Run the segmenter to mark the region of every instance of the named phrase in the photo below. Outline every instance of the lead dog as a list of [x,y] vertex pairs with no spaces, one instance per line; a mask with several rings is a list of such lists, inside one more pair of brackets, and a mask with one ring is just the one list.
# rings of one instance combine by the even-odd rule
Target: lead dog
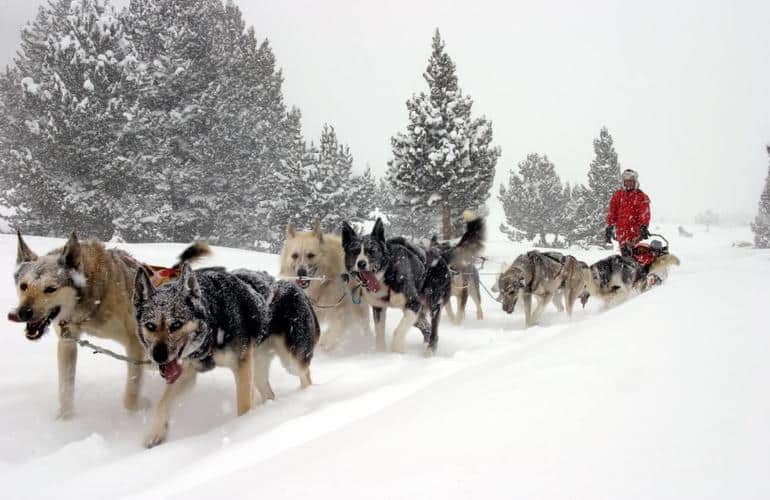
[[[57,350],[59,394],[58,418],[66,419],[74,414],[74,388],[77,358],[77,344],[62,338],[63,333],[77,339],[84,333],[116,341],[125,347],[126,356],[138,360],[143,359],[143,350],[136,336],[136,326],[133,306],[131,298],[134,276],[140,264],[123,251],[105,248],[101,242],[95,240],[79,241],[74,231],[64,246],[41,256],[35,255],[18,232],[17,265],[14,275],[19,305],[7,315],[10,321],[26,323],[26,337],[30,340],[39,340],[53,323],[59,337]],[[143,371],[139,365],[128,363],[123,405],[132,412],[142,406],[139,398]],[[180,263],[194,260],[208,253],[206,244],[196,244],[188,248],[180,257]]]

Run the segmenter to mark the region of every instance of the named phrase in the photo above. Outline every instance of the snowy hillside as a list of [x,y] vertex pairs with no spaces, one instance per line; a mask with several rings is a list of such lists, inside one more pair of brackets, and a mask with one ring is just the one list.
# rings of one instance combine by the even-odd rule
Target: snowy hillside
[[[313,363],[314,386],[300,393],[297,381],[275,363],[270,376],[278,398],[236,419],[233,375],[223,368],[200,376],[194,390],[175,411],[168,443],[148,451],[140,445],[150,411],[128,414],[120,405],[126,366],[107,357],[80,350],[76,388],[76,416],[68,422],[55,421],[57,398],[55,339],[51,332],[38,343],[25,340],[21,326],[6,322],[0,372],[0,486],[3,498],[509,498],[647,498],[770,498],[770,428],[770,339],[766,317],[770,252],[730,247],[732,241],[751,239],[748,230],[713,230],[688,240],[671,237],[672,249],[683,261],[665,286],[605,313],[593,301],[572,320],[548,307],[541,326],[524,331],[521,311],[508,317],[486,295],[482,298],[487,321],[467,320],[461,328],[443,322],[437,356],[424,360],[417,330],[408,335],[409,351],[405,356],[374,352],[371,339],[353,339],[337,353],[319,353]],[[277,256],[218,248],[206,263],[277,271]],[[16,253],[14,237],[0,236],[0,273],[7,279],[0,291],[0,303],[6,311],[16,304],[11,277]],[[180,245],[124,245],[138,259],[169,265],[184,246]],[[488,255],[496,261],[511,260],[524,248],[496,238],[489,245]],[[144,393],[155,403],[164,385],[157,373],[149,373]],[[31,236],[27,241],[38,254],[61,242]],[[575,252],[590,262],[608,254],[604,251]],[[400,315],[390,313],[389,333]],[[489,286],[494,277],[482,276]]]

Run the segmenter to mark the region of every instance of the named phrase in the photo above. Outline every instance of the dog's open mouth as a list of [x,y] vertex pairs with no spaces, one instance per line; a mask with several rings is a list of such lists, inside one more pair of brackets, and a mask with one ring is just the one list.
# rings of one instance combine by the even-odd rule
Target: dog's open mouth
[[296,279],[296,283],[299,287],[303,289],[307,289],[308,288],[310,284],[310,280],[301,278]]
[[51,310],[48,316],[41,320],[28,322],[26,325],[25,334],[26,338],[30,340],[37,340],[45,334],[52,321],[60,313],[60,308],[58,306]]
[[177,359],[172,360],[172,361],[159,365],[161,375],[168,384],[172,384],[178,379],[181,374],[182,370],[181,364],[179,363]]
[[369,292],[377,292],[381,289],[381,284],[372,271],[359,271],[359,275],[364,285]]

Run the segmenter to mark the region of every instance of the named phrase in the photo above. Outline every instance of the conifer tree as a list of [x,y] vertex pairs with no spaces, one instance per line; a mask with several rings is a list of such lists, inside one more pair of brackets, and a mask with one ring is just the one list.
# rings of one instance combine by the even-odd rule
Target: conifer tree
[[[432,44],[432,52],[424,77],[428,85],[428,93],[422,92],[407,100],[409,119],[405,132],[397,133],[391,140],[393,158],[389,163],[388,178],[399,197],[395,204],[406,222],[411,215],[414,226],[431,219],[440,219],[443,237],[448,239],[453,236],[452,222],[466,209],[481,209],[488,198],[494,176],[494,170],[500,151],[492,145],[492,123],[482,117],[474,120],[471,115],[472,99],[463,95],[458,83],[455,65],[445,50],[445,45],[437,29]],[[421,232],[425,234],[425,227],[420,227]]]
[[132,175],[132,165],[126,165],[126,151],[132,149],[131,138],[124,136],[124,129],[137,99],[141,71],[134,46],[115,10],[109,4],[95,0],[70,1],[55,0],[40,9],[35,21],[23,28],[21,46],[13,65],[0,78],[0,98],[5,118],[0,125],[1,162],[0,166],[4,203],[17,209],[10,223],[25,232],[60,236],[74,229],[104,239],[111,238],[118,199]]
[[548,159],[546,155],[531,154],[518,165],[519,175],[511,172],[508,188],[501,186],[499,198],[503,205],[507,224],[500,228],[513,239],[517,239],[517,231],[525,232],[527,238],[532,239],[539,235],[540,245],[548,245],[546,235],[550,233],[557,237],[563,226],[562,218],[565,208],[564,189],[553,164]]
[[[760,197],[758,212],[751,226],[754,233],[755,246],[759,248],[770,248],[770,169],[769,167],[763,191]],[[770,145],[766,150],[770,156]]]
[[619,188],[621,171],[613,139],[605,126],[600,131],[600,136],[593,141],[595,156],[589,167],[588,178],[588,186],[591,191],[590,201],[586,211],[588,216],[587,226],[592,229],[594,242],[601,242],[603,238],[603,229],[606,224],[607,212],[610,200],[614,192]]

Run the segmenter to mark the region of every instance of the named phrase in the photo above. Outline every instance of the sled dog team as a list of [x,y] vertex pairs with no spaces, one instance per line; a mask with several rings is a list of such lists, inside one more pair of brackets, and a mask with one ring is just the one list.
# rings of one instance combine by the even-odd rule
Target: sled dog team
[[[302,389],[312,384],[310,365],[316,343],[331,349],[348,329],[371,334],[369,307],[372,312],[377,347],[385,350],[385,320],[388,309],[400,309],[402,314],[392,335],[390,351],[405,353],[405,336],[413,325],[423,333],[426,356],[436,352],[441,311],[445,307],[452,322],[461,323],[468,296],[476,303],[477,318],[484,318],[480,307],[479,276],[473,261],[482,253],[486,229],[483,219],[468,211],[464,214],[466,231],[456,243],[439,242],[435,237],[423,246],[401,237],[386,238],[382,222],[378,219],[369,235],[361,235],[345,222],[339,235],[323,233],[317,223],[311,231],[299,231],[288,225],[278,281],[266,273],[241,269],[230,271],[220,267],[192,269],[190,264],[209,253],[208,245],[197,242],[186,249],[171,269],[157,268],[140,263],[122,250],[108,249],[98,240],[79,241],[73,232],[64,246],[38,257],[19,234],[15,283],[20,305],[8,314],[8,320],[26,324],[26,337],[32,341],[41,338],[52,323],[58,332],[59,418],[73,416],[77,345],[72,341],[85,333],[123,344],[129,361],[123,404],[130,411],[148,406],[140,397],[143,370],[141,362],[156,364],[167,384],[151,418],[144,442],[149,448],[165,441],[176,398],[194,385],[197,374],[221,366],[230,368],[234,374],[238,416],[253,408],[255,391],[265,400],[275,398],[268,379],[270,362],[277,356],[286,370],[299,378]],[[505,312],[512,312],[518,300],[523,302],[527,326],[536,323],[546,304],[552,300],[561,311],[563,301],[569,314],[578,298],[585,304],[589,294],[610,302],[623,299],[635,288],[644,289],[632,264],[617,255],[588,266],[570,256],[532,251],[519,257],[500,274],[496,287]],[[657,272],[679,262],[672,256]],[[452,310],[450,297],[457,297],[458,312]],[[540,301],[532,312],[532,295]]]

